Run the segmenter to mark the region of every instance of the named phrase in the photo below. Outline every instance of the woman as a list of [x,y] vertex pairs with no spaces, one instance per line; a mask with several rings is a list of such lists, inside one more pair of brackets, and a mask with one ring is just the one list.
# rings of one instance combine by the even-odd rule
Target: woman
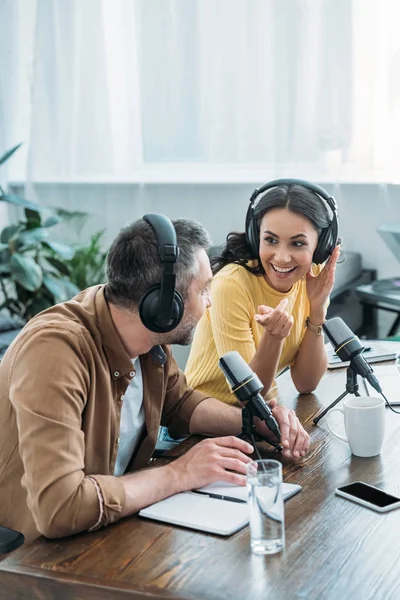
[[211,287],[212,306],[204,314],[197,327],[186,369],[187,378],[191,386],[232,405],[236,402],[218,365],[219,356],[236,349],[256,373],[264,386],[264,395],[271,389],[276,375],[289,365],[293,381],[299,393],[309,393],[315,389],[328,366],[321,326],[324,321],[334,280],[335,267],[339,254],[336,202],[325,190],[311,183],[298,180],[276,180],[255,191],[251,199],[246,219],[246,233],[229,233],[221,255],[212,260],[214,277]]

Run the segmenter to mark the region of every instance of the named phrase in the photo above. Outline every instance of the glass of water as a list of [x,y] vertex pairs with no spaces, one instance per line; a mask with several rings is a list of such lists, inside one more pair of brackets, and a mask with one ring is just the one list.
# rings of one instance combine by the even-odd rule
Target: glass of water
[[285,546],[284,517],[284,507],[282,491],[282,464],[275,460],[258,460],[248,463],[246,470],[249,499],[251,547],[252,551],[257,554],[272,554],[282,551]]

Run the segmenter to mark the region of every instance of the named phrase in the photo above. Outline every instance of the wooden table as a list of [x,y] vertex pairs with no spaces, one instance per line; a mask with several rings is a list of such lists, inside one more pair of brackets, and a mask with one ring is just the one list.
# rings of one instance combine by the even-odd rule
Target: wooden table
[[[400,598],[400,510],[379,514],[334,495],[335,487],[357,480],[379,485],[394,493],[400,494],[400,417],[387,409],[387,433],[381,456],[368,459],[352,457],[347,445],[332,436],[327,429],[325,416],[316,427],[311,420],[314,416],[344,390],[345,369],[327,372],[315,394],[299,397],[287,373],[278,379],[281,400],[295,409],[311,435],[312,443],[310,453],[302,461],[294,462],[278,456],[284,465],[284,480],[303,485],[303,491],[285,503],[286,535],[286,551],[273,556],[255,556],[250,551],[248,527],[227,538],[192,531],[131,517],[100,531],[55,541],[40,539],[30,546],[23,546],[0,562],[0,598],[9,600],[33,598],[82,599],[209,599],[290,600],[294,599],[387,600]],[[386,390],[388,397],[400,396],[400,388],[394,391]],[[265,447],[264,455],[276,456]]]

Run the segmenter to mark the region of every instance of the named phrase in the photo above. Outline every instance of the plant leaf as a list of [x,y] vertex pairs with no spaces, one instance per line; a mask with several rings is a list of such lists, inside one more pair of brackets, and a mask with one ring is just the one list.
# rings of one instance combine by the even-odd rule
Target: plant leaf
[[43,256],[44,260],[52,265],[60,274],[68,276],[70,275],[70,272],[69,265],[65,264],[63,261],[47,254]]
[[61,217],[60,217],[56,215],[51,215],[44,221],[43,226],[44,227],[48,228],[53,226],[57,224],[62,221]]
[[22,231],[17,237],[18,242],[22,243],[25,246],[35,246],[39,243],[47,239],[48,235],[49,235],[47,230],[41,227],[37,227],[39,228],[30,229]]
[[9,266],[9,262],[11,257],[11,253],[8,244],[0,244],[0,264],[3,269],[4,265],[8,270]]
[[62,281],[65,287],[65,288],[68,300],[82,291],[72,282],[68,279],[66,278],[62,278]]
[[33,258],[16,253],[11,256],[10,263],[10,267],[12,275],[17,283],[26,290],[31,291],[38,290],[41,286],[43,278],[43,274],[40,267]]
[[4,244],[8,244],[9,242],[16,233],[21,230],[22,226],[21,224],[13,224],[15,225],[10,225],[4,228],[1,233],[0,237],[0,241]]
[[68,295],[67,295],[65,287],[63,284],[62,280],[60,280],[50,273],[43,274],[43,284],[49,292],[54,299],[54,302],[57,303],[62,302],[68,299]]
[[32,209],[25,208],[25,215],[27,223],[27,229],[30,229],[41,226],[41,217],[40,213],[36,210],[30,210]]
[[10,313],[12,315],[17,315],[21,316],[23,313],[23,307],[21,303],[16,299],[12,298],[9,298],[4,301],[0,306],[0,311],[4,309],[7,309]]
[[28,302],[24,308],[25,309],[23,315],[27,320],[46,309],[51,307],[53,304],[51,300],[46,296],[42,295],[40,296],[35,296],[32,300]]
[[4,153],[0,158],[0,165],[7,161],[19,148],[22,144],[22,142],[21,142]]
[[85,223],[89,216],[89,213],[82,211],[69,211],[69,210],[57,207],[52,207],[53,211],[64,221],[70,225],[72,224],[79,235]]
[[89,213],[88,213],[84,211],[71,211],[63,208],[57,207],[52,207],[52,210],[64,220],[67,221],[80,220],[84,221],[89,217]]
[[40,212],[46,211],[50,210],[46,207],[43,207],[14,194],[7,194],[0,196],[0,201],[4,201],[10,204],[23,207],[29,209],[33,211]]
[[74,256],[75,250],[70,246],[56,242],[51,241],[47,241],[43,243],[50,248],[57,254],[62,258],[66,260],[70,260]]

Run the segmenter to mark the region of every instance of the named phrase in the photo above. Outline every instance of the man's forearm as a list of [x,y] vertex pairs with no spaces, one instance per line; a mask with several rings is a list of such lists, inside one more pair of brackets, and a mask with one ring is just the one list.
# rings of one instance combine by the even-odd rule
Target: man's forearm
[[[191,449],[184,455],[163,467],[147,469],[119,478],[125,488],[125,504],[120,517],[124,517],[137,512],[143,508],[177,493],[205,485],[216,480],[228,481],[227,477],[232,479],[233,475],[225,472],[226,464],[226,457],[230,455],[228,448],[236,447],[245,452],[251,452],[252,448],[245,442],[227,437],[220,437],[204,440]],[[212,436],[219,434],[220,436],[235,435],[241,431],[241,413],[240,409],[227,405],[213,398],[207,398],[195,408],[190,423],[190,432],[194,434],[199,433]],[[225,446],[222,459],[215,456],[215,449],[220,445]],[[198,464],[196,465],[196,455]]]
[[214,436],[233,435],[237,435],[241,430],[241,410],[237,407],[228,405],[214,398],[208,398],[198,404],[192,414],[190,421],[190,433]]
[[125,490],[126,495],[124,508],[121,513],[121,518],[139,511],[143,508],[183,490],[177,473],[171,464],[162,467],[142,470],[135,473],[126,475],[120,478]]

